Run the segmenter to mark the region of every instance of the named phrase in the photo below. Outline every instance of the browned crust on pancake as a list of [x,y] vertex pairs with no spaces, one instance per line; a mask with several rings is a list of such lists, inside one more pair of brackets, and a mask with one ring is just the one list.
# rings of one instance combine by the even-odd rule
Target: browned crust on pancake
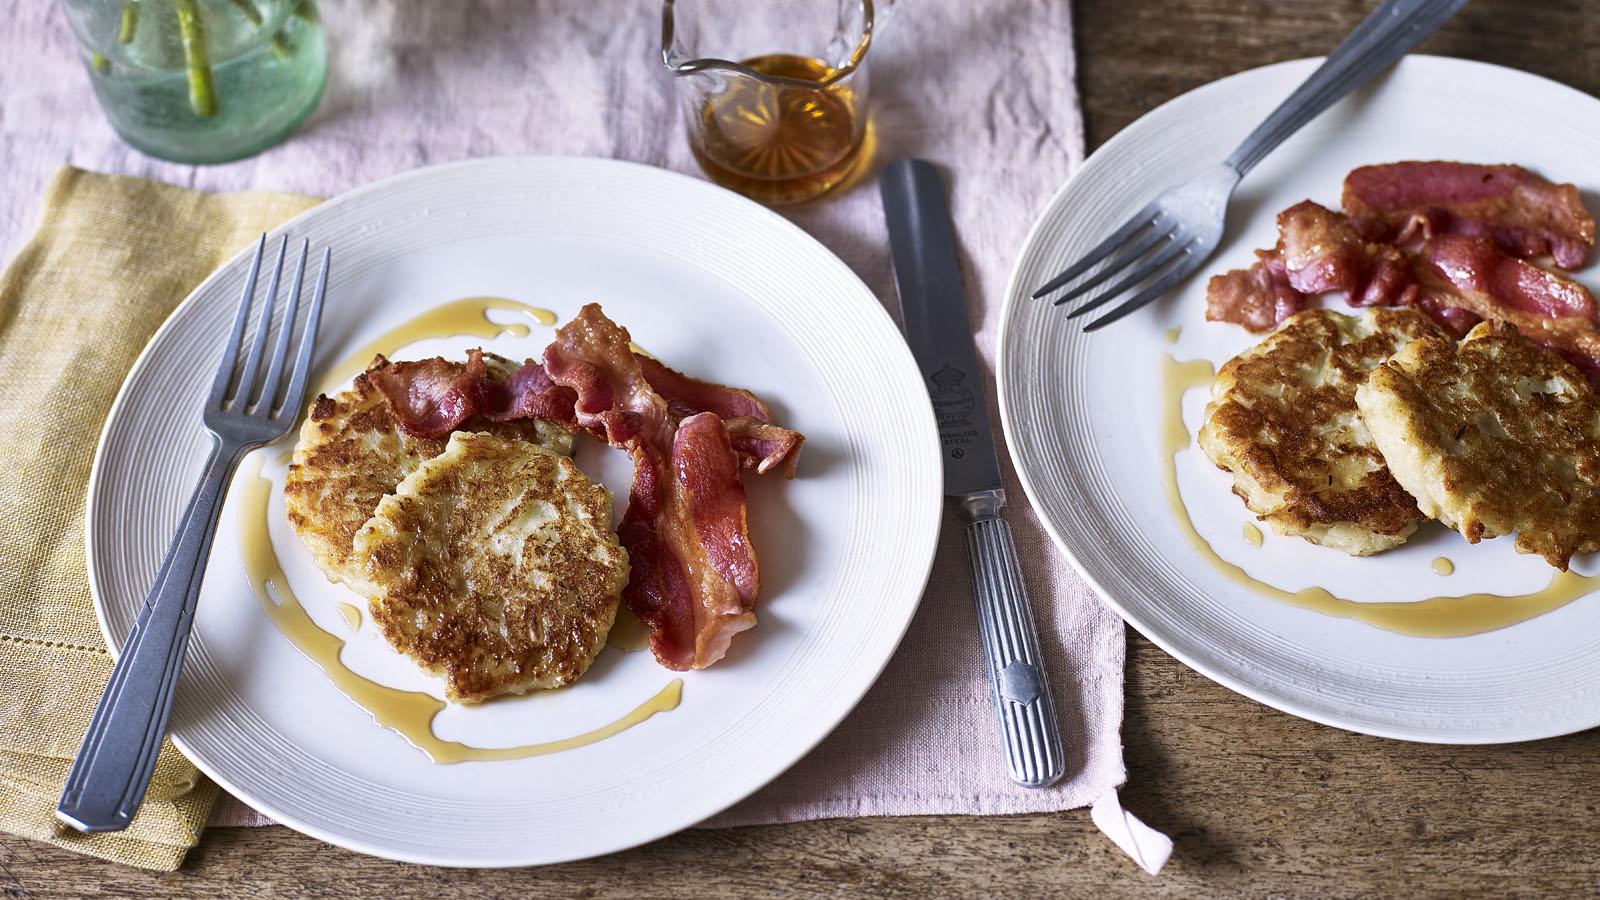
[[1223,365],[1216,381],[1199,442],[1213,462],[1236,475],[1235,491],[1257,515],[1281,533],[1299,535],[1360,555],[1395,546],[1413,531],[1422,517],[1413,498],[1394,479],[1358,415],[1353,395],[1372,369],[1410,339],[1442,334],[1426,317],[1409,309],[1368,309],[1360,319],[1321,308],[1300,312],[1256,346]]
[[1374,371],[1359,397],[1363,413],[1401,482],[1470,542],[1516,532],[1516,550],[1540,556],[1564,571],[1575,553],[1600,550],[1600,401],[1577,368],[1521,336],[1513,325],[1485,321],[1474,328],[1460,344],[1440,337],[1416,342]]
[[532,444],[486,434],[457,432],[446,453],[424,464],[382,502],[355,542],[369,582],[375,587],[369,609],[387,640],[426,670],[444,676],[449,698],[472,704],[497,695],[567,685],[582,675],[606,641],[628,573],[627,556],[611,527],[612,499],[607,490],[587,479],[571,460]]
[[[352,539],[380,502],[415,466],[445,450],[446,439],[416,437],[403,431],[367,375],[391,364],[380,354],[349,388],[332,396],[319,395],[311,404],[284,486],[287,519],[330,580],[360,582],[351,560]],[[539,440],[541,425],[530,420],[504,423],[483,423],[483,430],[531,441]],[[493,356],[496,365],[514,367],[509,361]]]

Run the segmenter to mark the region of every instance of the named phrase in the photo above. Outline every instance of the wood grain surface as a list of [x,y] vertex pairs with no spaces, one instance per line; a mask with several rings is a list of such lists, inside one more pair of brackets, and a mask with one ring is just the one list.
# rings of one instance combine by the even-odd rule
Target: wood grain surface
[[[612,857],[534,870],[451,871],[364,858],[281,828],[211,830],[180,872],[160,875],[82,858],[45,845],[0,835],[0,892],[9,897],[636,897],[851,896],[1186,897],[1576,897],[1600,895],[1595,786],[1600,778],[1600,731],[1530,744],[1477,748],[1428,747],[1349,734],[1280,714],[1210,683],[1130,631],[1125,741],[1130,783],[1123,796],[1127,807],[1178,842],[1174,859],[1158,879],[1143,875],[1094,829],[1084,810],[1048,815],[850,820],[684,833]],[[1374,0],[1075,0],[1080,76],[1091,149],[1149,109],[1181,92],[1239,70],[1328,51],[1371,8]],[[1422,50],[1509,65],[1600,94],[1600,3],[1476,0]]]

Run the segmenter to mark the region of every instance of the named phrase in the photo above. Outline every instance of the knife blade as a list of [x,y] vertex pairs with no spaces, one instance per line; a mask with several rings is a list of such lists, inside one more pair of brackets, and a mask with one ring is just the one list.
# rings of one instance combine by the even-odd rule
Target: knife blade
[[887,167],[881,185],[897,288],[901,299],[904,333],[929,388],[941,439],[946,496],[956,497],[1002,486],[959,267],[955,238],[939,175],[929,162],[903,159]]
[[931,162],[909,158],[888,165],[880,184],[906,338],[925,379],[940,433],[946,495],[957,502],[966,524],[982,643],[1009,776],[1026,787],[1044,787],[1059,779],[1064,772],[1064,755],[1038,638],[1010,530],[1002,515],[1005,498],[961,276],[956,241],[942,180]]

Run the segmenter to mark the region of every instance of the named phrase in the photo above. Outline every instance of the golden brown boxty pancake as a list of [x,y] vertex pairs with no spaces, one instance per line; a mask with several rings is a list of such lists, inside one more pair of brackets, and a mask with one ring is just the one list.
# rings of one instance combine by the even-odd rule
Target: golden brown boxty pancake
[[[302,428],[284,488],[288,521],[310,551],[315,562],[331,581],[347,583],[360,590],[361,574],[351,563],[352,539],[377,506],[421,462],[445,450],[446,439],[411,436],[397,425],[385,400],[363,372],[348,389],[330,396],[318,395]],[[535,441],[559,453],[570,454],[573,435],[561,427],[541,421],[485,423],[485,431]],[[508,360],[485,353],[486,364],[507,373],[517,367]],[[387,367],[388,361],[378,356],[368,373]]]
[[628,559],[612,527],[611,493],[588,479],[570,459],[527,441],[482,433],[454,432],[444,452],[420,463],[378,507],[354,538],[354,556],[362,568],[372,616],[388,641],[426,670],[445,677],[447,698],[466,703],[569,684],[583,674],[603,647],[629,574]]
[[1356,410],[1355,393],[1372,369],[1415,338],[1444,336],[1425,316],[1411,309],[1372,308],[1355,317],[1320,308],[1299,312],[1259,343],[1225,364],[1217,376],[1198,444],[1213,462],[1234,475],[1234,491],[1258,517],[1280,534],[1295,535],[1360,557],[1401,545],[1424,518],[1410,494],[1395,481]]
[[1600,401],[1576,367],[1533,344],[1508,325],[1486,322],[1476,325],[1460,343],[1432,337],[1412,343],[1374,371],[1355,397],[1362,415],[1397,481],[1415,496],[1420,509],[1460,532],[1470,542],[1516,532],[1516,550],[1539,555],[1564,571],[1574,553],[1600,550]]

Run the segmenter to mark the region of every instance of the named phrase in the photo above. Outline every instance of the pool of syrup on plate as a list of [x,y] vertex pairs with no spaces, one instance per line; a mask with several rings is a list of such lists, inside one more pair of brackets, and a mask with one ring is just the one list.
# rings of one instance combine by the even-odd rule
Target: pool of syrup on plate
[[[438,738],[432,731],[433,719],[447,704],[429,693],[397,689],[366,678],[345,666],[340,657],[346,641],[318,625],[304,609],[289,583],[270,539],[268,519],[273,482],[262,474],[263,456],[259,453],[246,460],[237,495],[241,554],[246,574],[264,612],[292,644],[317,665],[340,691],[368,711],[379,725],[394,730],[437,763],[517,759],[563,752],[603,740],[659,714],[678,707],[684,683],[677,677],[625,715],[601,727],[563,739],[503,748],[484,748]],[[502,297],[470,297],[446,303],[397,326],[353,352],[334,366],[315,391],[329,394],[366,369],[376,354],[389,355],[408,345],[427,339],[462,336],[490,339],[507,334],[526,337],[532,330],[526,322],[496,322],[488,318],[489,311],[511,312],[546,327],[557,322],[554,312]],[[642,650],[647,645],[648,631],[639,619],[623,607],[608,638],[608,644],[627,653]],[[341,602],[338,610],[353,634],[362,624],[361,610],[353,604]],[[285,462],[293,451],[279,457]]]
[[[1297,591],[1285,590],[1252,577],[1240,567],[1221,558],[1194,525],[1177,486],[1176,455],[1191,445],[1191,435],[1183,420],[1182,399],[1190,389],[1209,387],[1216,373],[1213,364],[1205,359],[1181,361],[1163,352],[1161,370],[1164,411],[1162,458],[1165,491],[1172,517],[1194,551],[1226,579],[1253,592],[1301,608],[1334,616],[1354,619],[1401,634],[1428,637],[1459,637],[1489,632],[1532,619],[1600,590],[1600,575],[1585,576],[1572,572],[1556,572],[1545,589],[1518,595],[1472,593],[1455,596],[1436,596],[1416,601],[1361,602],[1342,598],[1317,585]],[[1445,576],[1454,571],[1454,564],[1442,557],[1433,564],[1434,571]],[[1169,345],[1178,337],[1175,330],[1167,334]]]

